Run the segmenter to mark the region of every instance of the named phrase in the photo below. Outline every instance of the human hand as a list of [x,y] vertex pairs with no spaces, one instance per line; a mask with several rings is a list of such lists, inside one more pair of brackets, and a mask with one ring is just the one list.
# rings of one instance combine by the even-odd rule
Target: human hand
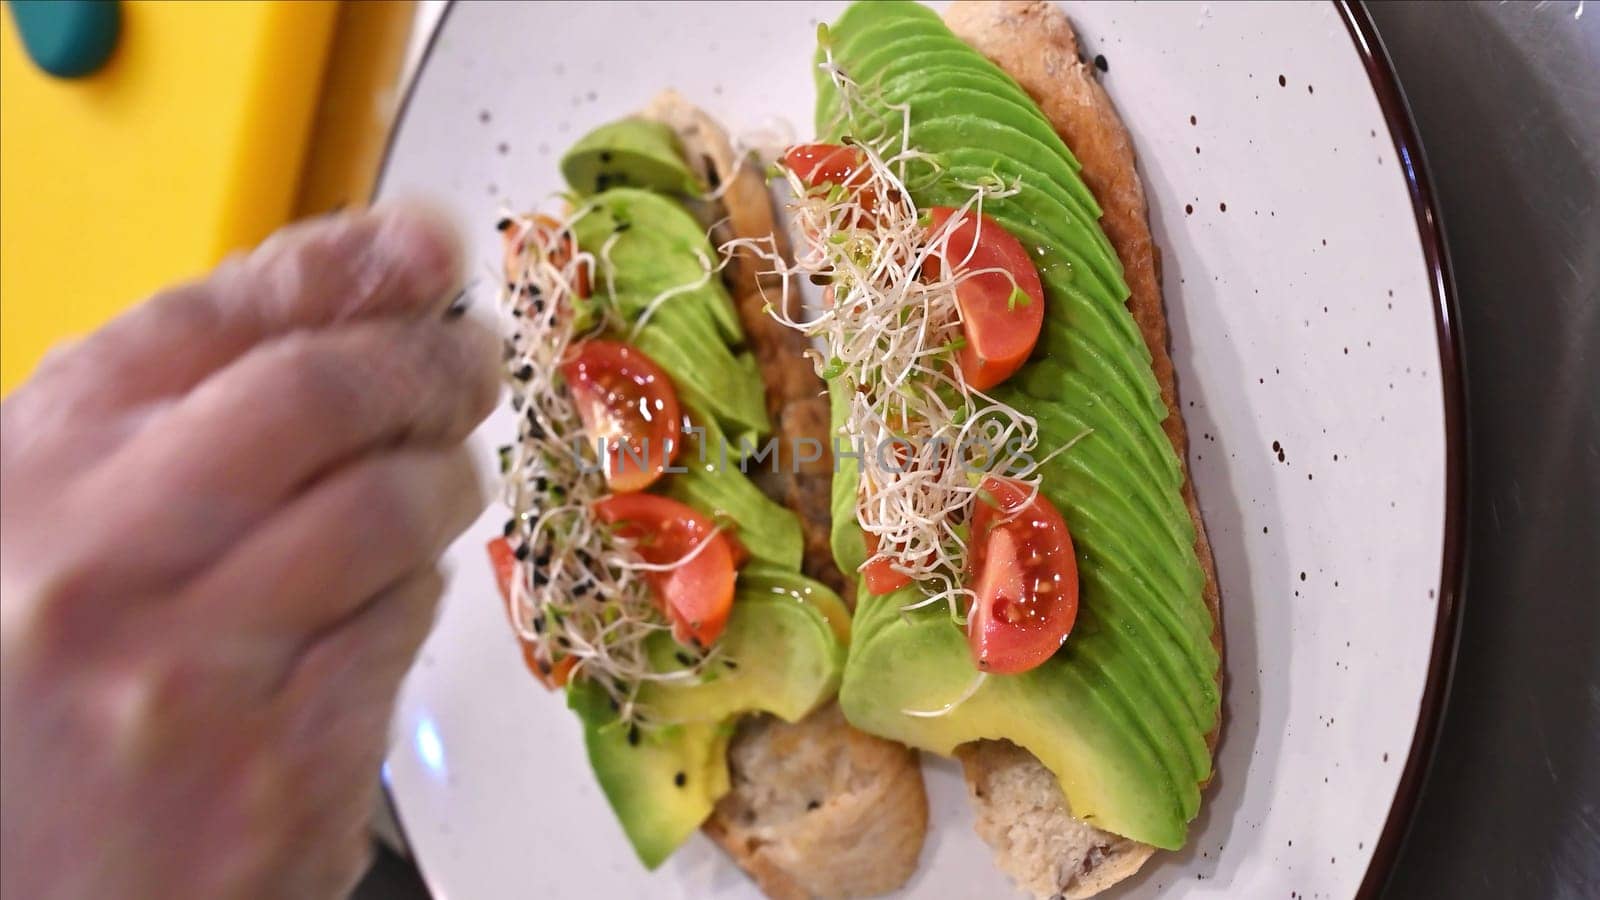
[[0,409],[0,884],[6,897],[313,897],[338,895],[360,874],[393,695],[431,621],[441,584],[436,559],[482,508],[485,498],[461,442],[495,403],[498,347],[489,331],[443,312],[460,277],[456,239],[434,216],[393,209],[316,221],[289,228],[201,281],[167,291],[50,358]]

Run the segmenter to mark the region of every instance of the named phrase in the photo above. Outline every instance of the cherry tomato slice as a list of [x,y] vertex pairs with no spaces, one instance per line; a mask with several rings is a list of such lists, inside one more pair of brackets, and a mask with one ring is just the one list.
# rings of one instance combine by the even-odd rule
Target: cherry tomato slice
[[876,209],[877,195],[870,189],[862,190],[861,186],[871,179],[871,169],[866,163],[865,154],[857,148],[833,144],[804,144],[793,147],[785,153],[783,163],[806,185],[813,188],[829,185],[838,185],[855,190],[863,212],[870,214]]
[[[861,570],[865,585],[872,595],[885,595],[911,583],[911,577],[893,568],[892,560],[885,558],[880,558],[867,563]],[[868,533],[864,535],[869,556],[877,551],[878,542],[875,535]]]
[[638,492],[656,481],[680,450],[682,422],[675,390],[666,374],[642,352],[619,342],[591,339],[579,345],[576,357],[560,366],[590,440],[605,442],[605,472],[608,485],[616,492]]
[[[539,658],[535,643],[521,639],[519,634],[519,642],[525,663],[532,674],[547,688],[554,689],[566,685],[577,662],[576,657],[564,657],[551,663]],[[511,586],[518,573],[518,561],[507,538],[501,537],[489,541],[487,548],[493,571],[509,618],[513,616],[511,605]]]
[[[949,228],[944,258],[958,273],[994,269],[1001,270],[966,276],[957,286],[957,301],[962,314],[966,343],[958,355],[958,363],[969,386],[983,391],[1002,383],[1028,359],[1040,335],[1044,312],[1044,296],[1038,272],[1023,245],[994,219],[968,211]],[[930,209],[932,234],[938,234],[957,211],[949,206]],[[1013,285],[1023,293],[1014,300]]]
[[594,510],[601,520],[613,526],[616,535],[633,540],[637,554],[648,564],[674,566],[663,571],[644,571],[640,575],[652,586],[657,600],[672,624],[674,638],[681,644],[707,648],[721,635],[733,603],[735,576],[734,558],[727,540],[716,531],[712,519],[681,503],[655,494],[613,494],[595,503]]
[[[532,246],[550,247],[560,223],[545,214],[534,215],[531,225],[525,220],[503,220],[501,229],[504,246],[504,268],[506,281],[514,283],[521,279],[524,253]],[[575,246],[570,232],[561,237],[559,244],[549,250],[550,262],[559,269],[565,267],[575,255]],[[589,297],[591,288],[587,268],[581,266],[576,269],[573,286],[579,297]]]
[[871,174],[866,166],[864,154],[856,148],[834,144],[818,143],[793,146],[785,153],[783,163],[809,187],[816,187],[826,184],[835,184],[851,187],[864,182]]
[[990,475],[981,486],[986,495],[976,505],[972,522],[968,567],[969,582],[977,595],[969,612],[968,639],[974,661],[980,671],[997,674],[1015,674],[1031,670],[1049,659],[1062,645],[1074,625],[1078,608],[1079,581],[1072,541],[1063,517],[1043,495],[1030,498],[1031,488],[1019,481]]

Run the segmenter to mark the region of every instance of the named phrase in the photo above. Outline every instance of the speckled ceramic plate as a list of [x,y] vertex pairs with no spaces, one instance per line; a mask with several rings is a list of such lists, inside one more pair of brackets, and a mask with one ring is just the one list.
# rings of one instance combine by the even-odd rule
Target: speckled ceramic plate
[[[1227,642],[1225,716],[1215,779],[1186,850],[1160,855],[1117,896],[1344,897],[1373,891],[1387,870],[1409,811],[1441,698],[1453,632],[1460,494],[1460,408],[1447,276],[1412,130],[1363,12],[1328,4],[1076,5],[1068,8],[1135,138],[1164,264],[1168,307],[1193,471],[1221,578]],[[380,193],[439,196],[472,228],[472,254],[493,280],[496,209],[530,204],[558,187],[557,154],[587,128],[632,110],[669,85],[707,107],[737,132],[786,118],[802,137],[813,106],[808,62],[818,20],[836,16],[841,4],[459,4],[443,20],[400,121]],[[755,888],[700,836],[655,874],[640,869],[586,767],[576,721],[523,671],[481,549],[503,517],[492,510],[451,551],[454,575],[438,624],[404,690],[387,774],[394,804],[424,874],[439,897],[756,897]],[[1012,891],[973,832],[957,768],[936,760],[928,764],[934,824],[907,897],[1011,897]],[[505,412],[483,426],[483,450],[513,429]]]

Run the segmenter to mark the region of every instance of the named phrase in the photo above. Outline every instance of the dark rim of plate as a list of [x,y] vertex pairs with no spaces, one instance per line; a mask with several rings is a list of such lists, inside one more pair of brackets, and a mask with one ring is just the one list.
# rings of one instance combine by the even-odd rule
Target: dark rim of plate
[[1406,180],[1429,275],[1440,359],[1445,425],[1445,509],[1444,536],[1432,650],[1414,737],[1392,804],[1356,896],[1362,900],[1380,897],[1397,862],[1430,768],[1449,696],[1459,633],[1466,540],[1468,422],[1457,296],[1448,249],[1420,139],[1391,62],[1365,5],[1357,0],[1336,0],[1335,4],[1363,62],[1389,130]]
[[[1379,897],[1393,872],[1426,780],[1449,695],[1459,632],[1465,550],[1467,501],[1467,417],[1456,289],[1443,228],[1420,141],[1408,106],[1389,58],[1365,5],[1359,0],[1332,0],[1361,58],[1387,124],[1409,192],[1429,276],[1440,360],[1445,426],[1445,508],[1444,537],[1432,651],[1412,743],[1393,800],[1356,897],[1365,900]],[[451,0],[430,36],[393,120],[372,194],[374,201],[381,193],[397,140],[419,83],[457,4]],[[410,843],[385,764],[381,777],[384,800],[409,853]],[[432,894],[441,897],[414,856],[413,860]]]

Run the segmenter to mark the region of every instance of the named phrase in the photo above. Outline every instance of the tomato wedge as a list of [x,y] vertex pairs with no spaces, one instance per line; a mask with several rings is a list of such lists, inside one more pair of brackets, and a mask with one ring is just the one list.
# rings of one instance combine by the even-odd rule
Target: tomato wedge
[[[552,664],[538,657],[536,644],[523,639],[519,636],[519,642],[525,663],[532,674],[547,688],[554,689],[567,685],[578,658],[569,656],[557,660]],[[509,617],[513,616],[511,605],[511,587],[513,580],[517,577],[518,563],[510,543],[506,538],[500,537],[489,541],[487,548],[493,571]]]
[[[1028,359],[1040,335],[1044,312],[1044,296],[1038,272],[1023,245],[1002,226],[989,217],[969,211],[949,227],[944,259],[959,272],[999,269],[965,277],[957,286],[957,301],[961,311],[966,344],[958,353],[958,363],[969,386],[983,391],[1002,383]],[[933,207],[930,211],[932,233],[938,234],[958,211],[949,207]],[[1014,286],[1023,293],[1013,300]]]
[[681,503],[655,494],[613,494],[595,503],[594,510],[601,520],[613,526],[616,535],[635,541],[635,550],[647,565],[673,567],[658,571],[644,571],[640,575],[652,586],[657,600],[671,622],[674,637],[681,644],[707,648],[721,635],[733,603],[735,572],[733,555],[727,540],[716,530],[712,519]]
[[784,155],[783,162],[808,188],[831,184],[853,187],[865,182],[870,176],[870,171],[865,164],[865,156],[859,149],[835,144],[818,143],[798,145],[791,148]]
[[1043,495],[1033,496],[1031,487],[1009,478],[990,476],[980,486],[986,495],[975,505],[968,562],[969,583],[977,595],[968,614],[968,639],[974,662],[981,671],[997,674],[1014,674],[1031,670],[1049,659],[1062,645],[1074,625],[1078,608],[1079,582],[1072,540],[1062,516]]
[[667,375],[643,353],[618,341],[588,340],[579,345],[576,357],[560,366],[590,439],[604,442],[606,482],[616,492],[639,491],[656,481],[679,452],[682,423],[675,391]]
[[[544,214],[534,215],[531,225],[515,219],[502,220],[501,229],[504,245],[504,267],[506,280],[513,283],[520,280],[523,265],[522,258],[529,247],[536,242],[541,246],[549,247],[561,224]],[[564,268],[575,255],[575,246],[570,232],[561,238],[560,243],[549,251],[551,264],[558,268]],[[579,297],[588,297],[591,289],[588,270],[581,266],[576,270],[574,287]]]
[[[893,562],[885,557],[868,562],[861,570],[864,582],[871,595],[885,595],[907,585],[912,581],[909,576],[893,568]],[[873,534],[867,532],[864,536],[869,556],[877,552],[878,540]]]

